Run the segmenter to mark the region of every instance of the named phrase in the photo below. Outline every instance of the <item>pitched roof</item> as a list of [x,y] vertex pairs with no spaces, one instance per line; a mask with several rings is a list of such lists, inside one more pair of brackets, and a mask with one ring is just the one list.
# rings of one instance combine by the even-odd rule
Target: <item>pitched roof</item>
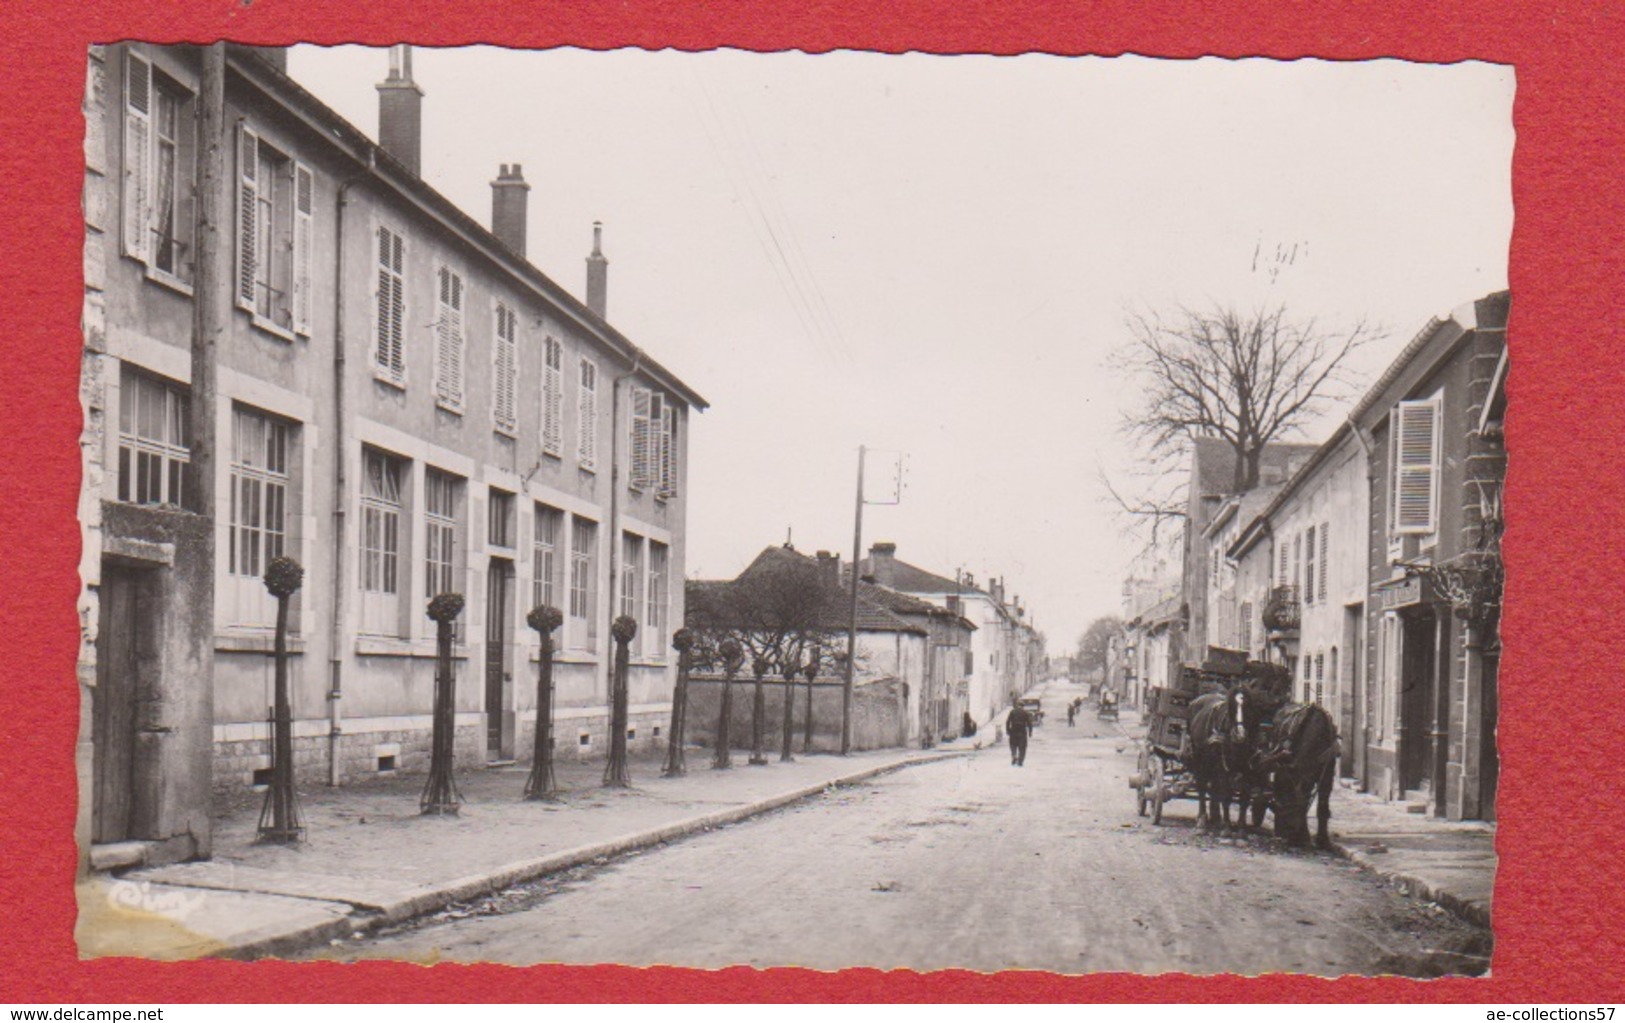
[[[856,625],[860,632],[902,632],[926,634],[927,630],[903,616],[948,612],[901,594],[888,594],[868,583],[860,583]],[[771,546],[766,548],[732,581],[709,580],[689,581],[684,592],[697,609],[708,600],[726,595],[730,588],[758,577],[789,571],[821,570],[816,560],[787,547]],[[850,592],[835,585],[827,585],[819,610],[819,627],[833,630],[845,630],[850,620]]]
[[[1217,437],[1198,437],[1193,439],[1193,467],[1192,484],[1199,496],[1221,496],[1233,493],[1237,459],[1236,452],[1228,441]],[[1311,443],[1272,442],[1265,445],[1260,454],[1259,467],[1261,480],[1271,474],[1284,481],[1294,461],[1305,459],[1317,449],[1318,445]]]
[[[888,584],[889,588],[904,593],[956,594],[969,595],[987,595],[985,591],[962,581],[935,574],[893,557],[892,564],[891,580]],[[860,573],[867,576],[873,573],[872,557],[864,557],[860,563]]]

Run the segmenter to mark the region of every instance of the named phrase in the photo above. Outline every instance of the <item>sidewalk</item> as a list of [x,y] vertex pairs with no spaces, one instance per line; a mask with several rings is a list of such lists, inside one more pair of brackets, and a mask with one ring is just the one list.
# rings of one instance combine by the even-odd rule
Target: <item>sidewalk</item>
[[351,933],[416,917],[526,880],[733,823],[820,792],[916,763],[966,754],[976,742],[960,740],[932,751],[890,750],[841,757],[825,754],[800,755],[796,762],[753,767],[737,752],[732,770],[713,771],[707,750],[690,750],[686,777],[661,779],[659,759],[632,762],[633,789],[602,789],[603,761],[559,764],[555,770],[563,796],[557,803],[524,802],[527,765],[461,772],[456,779],[464,802],[456,817],[423,817],[417,811],[422,774],[338,788],[306,787],[300,793],[309,841],[297,846],[254,845],[262,795],[246,792],[216,808],[213,860],[137,870],[120,876],[96,875],[78,887],[80,957],[119,955],[166,959],[218,956],[241,958],[285,954]]
[[[1496,861],[1494,823],[1475,821],[1452,821],[1409,812],[1403,802],[1386,802],[1373,795],[1361,793],[1340,783],[1332,795],[1330,829],[1333,852],[1366,868],[1416,896],[1436,903],[1468,921],[1489,928]],[[1126,730],[1137,740],[1144,737],[1143,726]],[[1311,831],[1315,827],[1314,810],[1311,806],[1309,821]]]

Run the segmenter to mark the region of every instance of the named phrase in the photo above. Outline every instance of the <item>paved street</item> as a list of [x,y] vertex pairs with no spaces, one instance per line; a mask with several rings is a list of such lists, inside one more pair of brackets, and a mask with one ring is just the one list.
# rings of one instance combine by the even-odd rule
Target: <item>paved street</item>
[[1047,718],[1034,737],[1025,768],[1014,767],[1000,748],[907,769],[686,841],[547,878],[428,918],[413,926],[328,946],[310,957],[478,961],[770,966],[1041,969],[1064,973],[1108,971],[1391,973],[1477,972],[1487,965],[1490,935],[1428,904],[1407,898],[1352,865],[1324,854],[1284,853],[1264,839],[1222,840],[1193,831],[1194,802],[1173,802],[1163,828],[1137,817],[1125,779],[1134,762],[1125,731],[1097,721],[1087,709],[1072,730],[1065,723],[1064,702],[1082,691],[1057,686],[1046,695]]

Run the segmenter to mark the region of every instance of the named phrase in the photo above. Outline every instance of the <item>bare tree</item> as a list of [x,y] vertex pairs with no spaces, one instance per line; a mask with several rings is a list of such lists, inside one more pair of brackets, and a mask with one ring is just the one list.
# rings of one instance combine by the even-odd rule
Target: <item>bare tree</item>
[[[785,679],[785,700],[790,702],[792,690],[789,680],[806,671],[816,657],[825,667],[833,663],[830,652],[842,645],[844,615],[841,590],[825,577],[817,564],[791,550],[759,562],[731,583],[711,585],[691,599],[688,621],[696,633],[697,664],[717,661],[715,653],[726,640],[736,642],[752,669],[754,681],[752,745],[754,758],[764,759],[766,725],[760,693],[763,680],[770,675]],[[785,714],[785,735],[793,728],[793,709]]]
[[1078,641],[1077,658],[1080,669],[1084,672],[1100,671],[1103,677],[1108,665],[1111,639],[1115,636],[1122,636],[1123,622],[1119,617],[1107,615],[1093,620]]
[[[1208,312],[1182,307],[1174,315],[1136,314],[1128,319],[1131,342],[1119,357],[1124,368],[1144,382],[1144,404],[1125,424],[1154,460],[1181,451],[1196,437],[1217,437],[1229,444],[1236,453],[1234,487],[1238,492],[1257,485],[1263,448],[1298,429],[1327,403],[1347,396],[1349,357],[1374,337],[1363,321],[1346,330],[1325,330],[1313,319],[1294,319],[1282,305],[1243,315],[1232,307],[1216,306]],[[1133,510],[1133,502],[1118,501]]]

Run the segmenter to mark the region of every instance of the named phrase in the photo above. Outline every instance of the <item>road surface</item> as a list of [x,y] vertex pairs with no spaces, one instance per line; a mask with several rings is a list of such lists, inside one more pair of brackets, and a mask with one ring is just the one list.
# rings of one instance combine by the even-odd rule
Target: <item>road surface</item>
[[756,966],[1037,969],[1069,974],[1103,971],[1438,975],[1486,968],[1490,934],[1407,897],[1330,854],[1286,852],[1265,838],[1222,839],[1194,831],[1195,802],[1172,801],[1160,828],[1137,816],[1126,778],[1134,767],[1134,747],[1123,730],[1084,711],[1074,729],[1066,726],[1065,702],[1083,691],[1053,685],[1023,768],[996,748],[879,777],[725,829],[520,887],[398,930],[335,944],[311,957],[635,965]]

